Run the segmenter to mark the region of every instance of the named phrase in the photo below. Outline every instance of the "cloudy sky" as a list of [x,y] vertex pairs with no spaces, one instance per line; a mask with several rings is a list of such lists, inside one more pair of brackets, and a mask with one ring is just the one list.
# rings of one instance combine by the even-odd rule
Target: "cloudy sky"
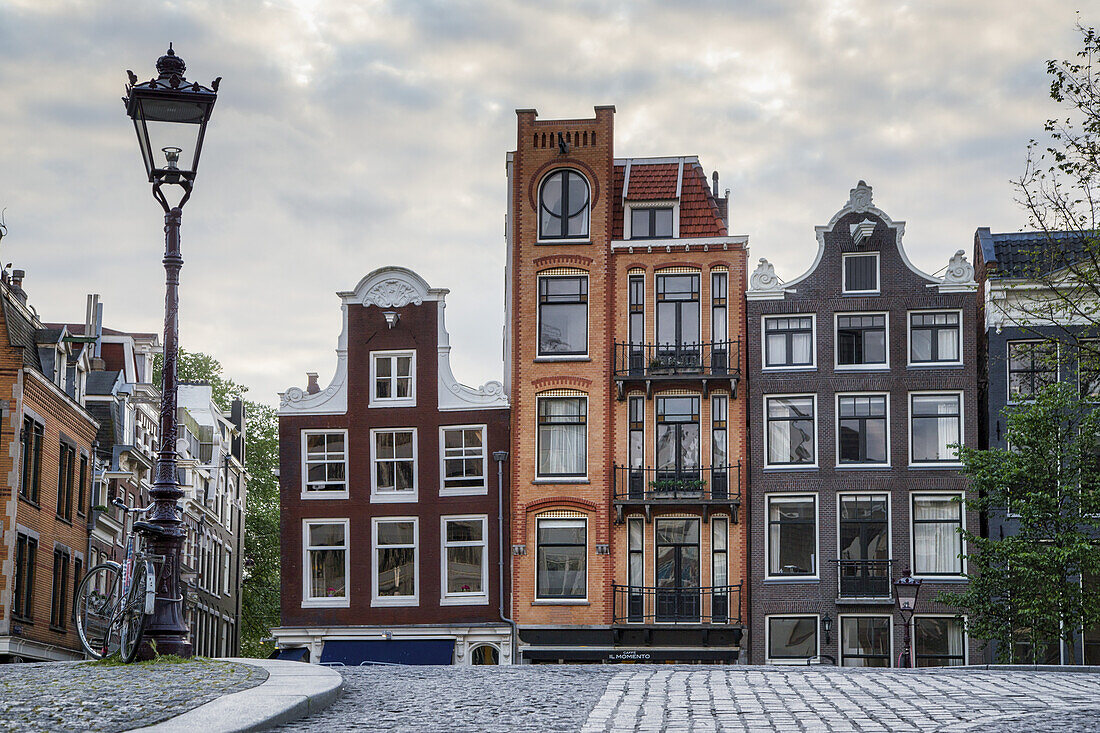
[[0,201],[9,229],[0,258],[28,271],[25,287],[43,319],[83,321],[85,293],[101,293],[108,327],[139,331],[160,331],[163,299],[162,213],[149,194],[131,125],[120,102],[127,68],[146,80],[171,40],[195,81],[224,76],[194,196],[184,212],[181,330],[184,348],[213,353],[256,400],[276,403],[276,392],[303,383],[306,370],[331,376],[340,317],[335,291],[352,288],[366,272],[388,263],[412,267],[434,286],[451,288],[447,312],[456,377],[472,385],[501,377],[506,152],[515,147],[515,109],[535,107],[543,118],[591,116],[593,104],[615,104],[617,156],[694,154],[732,190],[730,233],[749,234],[752,259],[767,256],[787,280],[805,270],[815,253],[814,225],[826,223],[861,177],[874,187],[876,205],[907,224],[906,245],[916,265],[935,272],[961,247],[969,253],[976,226],[1011,232],[1027,224],[1009,181],[1022,173],[1026,144],[1059,109],[1047,98],[1046,59],[1070,57],[1080,46],[1074,27],[1079,2],[1007,0],[624,1],[525,2],[442,0],[0,0]]

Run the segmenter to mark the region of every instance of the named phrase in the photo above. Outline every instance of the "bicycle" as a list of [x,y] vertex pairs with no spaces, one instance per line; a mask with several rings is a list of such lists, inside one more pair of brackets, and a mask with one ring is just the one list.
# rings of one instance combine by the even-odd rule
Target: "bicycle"
[[161,527],[147,522],[134,520],[130,515],[146,513],[152,509],[152,505],[143,509],[128,506],[117,497],[111,503],[122,511],[126,553],[123,565],[109,560],[90,569],[82,580],[75,599],[75,612],[77,632],[82,645],[90,657],[100,659],[118,651],[123,664],[132,662],[140,646],[147,618],[154,610],[157,575],[155,565],[163,562],[163,558],[146,552],[144,532],[162,533]]

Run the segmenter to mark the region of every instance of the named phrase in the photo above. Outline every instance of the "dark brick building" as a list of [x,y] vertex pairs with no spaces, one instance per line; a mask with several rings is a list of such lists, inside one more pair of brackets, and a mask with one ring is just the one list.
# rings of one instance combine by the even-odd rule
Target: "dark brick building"
[[508,405],[500,382],[489,382],[477,390],[458,383],[450,372],[448,335],[443,324],[445,289],[431,288],[419,275],[400,267],[385,267],[366,275],[353,291],[341,293],[343,317],[336,373],[330,385],[321,390],[313,373],[306,389],[291,388],[280,396],[280,450],[282,566],[282,627],[273,630],[284,656],[307,656],[313,662],[356,664],[364,661],[414,663],[509,663],[513,660],[511,626],[502,619],[501,550],[498,494],[508,491],[496,453],[508,449]]
[[861,181],[827,225],[817,227],[818,254],[806,274],[782,282],[763,258],[751,279],[747,298],[749,386],[751,607],[749,646],[753,663],[803,663],[814,657],[832,657],[839,665],[894,666],[903,650],[902,631],[892,596],[892,582],[905,570],[924,580],[913,626],[916,661],[919,666],[950,665],[979,661],[980,653],[950,609],[931,601],[938,591],[959,588],[965,569],[958,527],[978,528],[978,517],[958,503],[968,489],[951,444],[978,445],[978,397],[976,377],[976,283],[961,250],[952,258],[943,279],[920,272],[909,261],[902,246],[903,226],[872,205],[870,188]]

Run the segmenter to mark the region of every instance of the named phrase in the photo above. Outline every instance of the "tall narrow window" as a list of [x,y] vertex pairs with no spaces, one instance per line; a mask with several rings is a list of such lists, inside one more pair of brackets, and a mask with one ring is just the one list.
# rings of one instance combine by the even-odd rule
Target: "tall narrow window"
[[673,237],[673,209],[669,207],[659,208],[631,208],[631,228],[630,235],[631,239],[665,239]]
[[541,239],[587,238],[589,230],[589,188],[586,180],[581,174],[571,170],[561,170],[553,173],[544,180],[540,189],[539,199],[540,203],[539,234]]
[[913,463],[950,463],[957,462],[957,450],[954,446],[962,442],[961,397],[957,394],[935,395],[920,394],[911,396],[910,426],[911,430],[911,459]]
[[891,667],[890,645],[891,616],[871,616],[865,617],[847,616],[840,619],[840,636],[841,666],[854,667]]
[[656,446],[657,474],[654,489],[658,491],[699,491],[703,487],[700,475],[700,398],[692,396],[677,397],[659,397],[656,401]]
[[961,495],[914,495],[912,500],[913,567],[914,575],[930,576],[941,575],[956,576],[962,574],[963,539],[960,530],[962,523],[962,510]]
[[645,491],[645,473],[644,469],[645,461],[644,432],[644,398],[638,395],[629,397],[629,470],[628,496],[632,499],[643,499]]
[[[303,606],[348,606],[347,580],[349,575],[348,519],[329,521],[307,521],[304,526],[304,578]],[[209,567],[205,560],[207,553],[203,552],[204,566]]]
[[70,557],[68,551],[59,548],[54,550],[53,587],[51,601],[51,616],[50,625],[56,629],[65,629],[68,614],[67,610],[68,606],[67,602],[69,578]]
[[767,443],[767,463],[774,466],[812,464],[816,463],[815,438],[815,405],[813,397],[770,397],[766,399]]
[[39,499],[42,445],[44,436],[44,426],[29,416],[24,418],[22,436],[22,479],[20,487],[20,496],[37,505]]
[[390,519],[374,518],[373,523],[375,558],[374,571],[375,591],[372,605],[416,605],[418,597],[418,536],[418,521],[414,518]]
[[538,476],[543,477],[584,477],[587,471],[587,400],[583,397],[539,397],[538,402]]
[[941,362],[954,363],[960,361],[960,318],[958,312],[921,312],[910,314],[910,362],[914,364],[929,364]]
[[416,363],[414,351],[386,351],[371,353],[371,372],[373,388],[370,401],[371,406],[402,407],[415,406],[415,379]]
[[879,366],[887,364],[887,314],[854,314],[837,316],[837,365],[841,367],[864,366]]
[[729,367],[730,354],[727,318],[728,276],[727,272],[713,272],[711,286],[711,339],[712,343],[711,366],[713,372],[719,374],[726,373]]
[[644,310],[645,296],[645,282],[644,275],[630,275],[629,280],[629,339],[630,343],[629,368],[631,374],[639,374],[644,372],[645,364],[645,314]]
[[765,367],[770,368],[799,367],[809,367],[814,365],[814,320],[812,316],[780,316],[764,318],[765,345]]
[[587,556],[586,531],[586,519],[537,519],[537,572],[536,597],[542,599],[584,599],[587,594],[586,560]]
[[440,494],[466,494],[485,493],[487,489],[486,470],[485,426],[457,426],[441,428],[443,459],[443,479]]
[[729,463],[727,423],[728,417],[728,396],[723,394],[716,394],[711,397],[711,435],[712,439],[711,454],[711,482],[710,491],[713,499],[726,499],[729,494]]
[[487,551],[486,517],[482,516],[467,517],[443,517],[443,602],[462,603],[486,603],[488,598],[486,557]]
[[415,499],[417,487],[416,452],[416,429],[379,429],[372,431],[372,461],[374,465],[372,498],[377,501],[384,500],[411,501]]
[[539,294],[538,307],[539,355],[583,355],[587,353],[588,277],[582,276],[543,276],[538,279]]
[[63,441],[60,443],[59,458],[58,487],[57,500],[57,516],[68,521],[72,516],[72,506],[75,465],[75,447]]
[[22,620],[30,621],[32,617],[35,579],[35,570],[37,559],[38,539],[19,533],[17,537],[16,550],[16,572],[14,593],[13,616]]
[[943,617],[913,617],[913,641],[915,649],[916,667],[951,666],[960,666],[965,664],[965,637],[962,620],[957,618]]
[[324,496],[347,495],[347,462],[346,439],[348,434],[344,431],[322,432],[303,431],[303,440],[305,452],[303,486],[303,496]]
[[838,399],[838,427],[839,463],[848,465],[869,464],[885,464],[888,460],[887,425],[887,397],[883,395],[840,395]]
[[768,574],[772,576],[812,576],[817,574],[816,558],[817,542],[816,498],[812,496],[769,496],[768,501]]
[[728,553],[728,520],[723,517],[712,517],[711,522],[711,536],[712,563],[711,576],[712,593],[711,622],[716,623],[728,623],[730,619],[730,599]]
[[628,582],[630,587],[628,601],[628,618],[630,622],[643,622],[645,613],[644,550],[644,520],[640,518],[630,518],[628,522]]
[[879,260],[877,252],[870,254],[847,254],[842,256],[843,264],[843,292],[847,294],[877,293],[879,289]]
[[1017,402],[1033,399],[1043,388],[1058,382],[1058,348],[1056,343],[1040,341],[1014,341],[1008,343],[1009,402]]

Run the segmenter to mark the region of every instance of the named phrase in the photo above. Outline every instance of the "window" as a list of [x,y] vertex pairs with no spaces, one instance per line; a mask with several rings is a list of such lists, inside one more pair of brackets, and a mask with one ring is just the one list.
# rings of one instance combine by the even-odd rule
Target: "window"
[[910,364],[959,363],[961,359],[960,342],[960,312],[921,312],[909,314]]
[[349,523],[347,519],[333,520],[305,520],[304,525],[304,567],[303,606],[348,606],[347,582],[350,572],[348,533]]
[[70,556],[67,549],[58,548],[54,550],[53,585],[51,600],[51,617],[50,624],[54,629],[65,630],[68,614],[68,606],[67,601],[70,564]]
[[951,446],[962,443],[961,394],[912,394],[911,399],[910,423],[911,433],[911,463],[954,463],[958,461],[956,448]]
[[416,447],[416,429],[377,429],[371,431],[373,472],[372,501],[415,501],[417,492]]
[[809,316],[764,317],[764,368],[814,367],[814,316]]
[[87,454],[82,453],[80,457],[79,467],[79,471],[77,479],[77,497],[76,510],[78,515],[83,516],[87,513],[87,506],[85,502],[88,495],[87,488],[89,458]]
[[1013,341],[1008,343],[1008,356],[1009,402],[1015,402],[1033,399],[1043,388],[1058,382],[1057,344],[1043,341]]
[[395,518],[372,518],[372,538],[374,549],[372,572],[374,588],[371,606],[404,606],[417,605],[419,594],[418,520],[414,517]]
[[302,436],[305,459],[303,463],[302,498],[344,498],[348,497],[347,472],[347,431],[320,432],[303,431]]
[[877,253],[869,254],[847,254],[842,256],[843,264],[843,293],[877,293],[879,289],[879,258]]
[[572,355],[587,355],[587,331],[588,277],[582,276],[543,276],[538,279],[539,296],[538,309],[539,331],[539,356]]
[[12,616],[25,621],[31,621],[33,608],[33,601],[38,542],[37,538],[19,533],[17,537],[16,556],[16,573]]
[[841,666],[854,667],[891,667],[891,616],[841,616],[840,621],[840,646]]
[[817,527],[816,496],[769,496],[767,500],[768,510],[768,575],[778,577],[801,576],[816,576]]
[[483,516],[463,516],[459,517],[442,517],[442,543],[444,549],[441,604],[464,603],[488,604],[488,583],[486,558],[488,550],[487,537],[487,518]]
[[415,351],[385,351],[381,352],[371,352],[371,381],[373,386],[370,401],[370,406],[383,407],[402,407],[415,406]]
[[767,645],[769,661],[804,660],[818,655],[818,618],[814,616],[769,616],[767,620]]
[[631,226],[630,235],[631,239],[646,239],[673,238],[673,209],[669,207],[661,207],[659,208],[631,208]]
[[587,429],[587,399],[583,397],[538,397],[538,477],[584,477],[587,472],[587,449],[586,445]]
[[951,666],[961,666],[965,664],[965,638],[962,619],[947,617],[928,617],[914,616],[913,621],[913,640],[915,651],[916,667]]
[[803,397],[765,397],[767,432],[767,462],[768,466],[811,465],[816,464],[815,434],[815,399],[812,395]]
[[1081,339],[1078,345],[1078,369],[1080,392],[1082,398],[1095,398],[1100,397],[1100,340],[1092,339]]
[[569,519],[547,519],[537,519],[537,570],[536,597],[540,599],[559,599],[564,600],[585,599],[587,587],[586,566],[587,555],[586,530],[587,521],[583,518]]
[[542,183],[539,196],[540,205],[539,226],[539,239],[587,239],[589,231],[589,188],[585,177],[573,170],[560,170],[549,175]]
[[74,446],[66,442],[60,442],[57,502],[56,512],[58,517],[71,522],[76,453]]
[[44,426],[29,416],[24,418],[22,434],[22,477],[19,496],[35,504],[39,502],[39,494],[42,446],[44,434]]
[[888,463],[888,440],[887,395],[838,395],[837,400],[838,440],[838,462],[843,465],[853,465],[864,464],[879,465]]
[[963,574],[962,556],[963,551],[963,540],[961,534],[963,505],[959,494],[917,494],[912,497],[913,574],[919,576],[942,575],[955,576]]
[[442,449],[443,477],[440,493],[444,495],[481,494],[487,493],[486,469],[485,426],[472,426],[440,427]]
[[888,365],[887,352],[887,314],[851,314],[837,316],[836,354],[838,367],[883,366]]
[[729,577],[728,554],[728,520],[724,517],[711,517],[711,538],[712,560],[711,571],[712,597],[711,619],[713,623],[729,623]]

